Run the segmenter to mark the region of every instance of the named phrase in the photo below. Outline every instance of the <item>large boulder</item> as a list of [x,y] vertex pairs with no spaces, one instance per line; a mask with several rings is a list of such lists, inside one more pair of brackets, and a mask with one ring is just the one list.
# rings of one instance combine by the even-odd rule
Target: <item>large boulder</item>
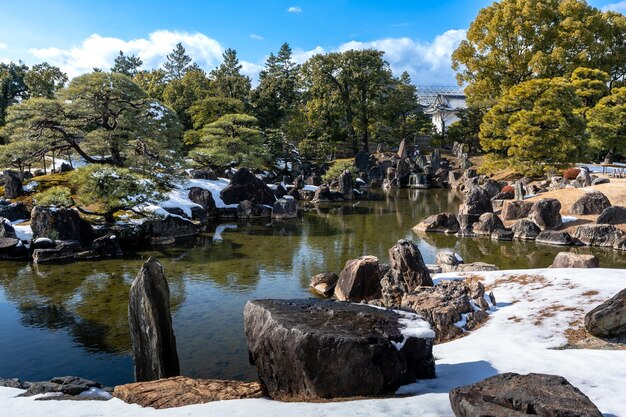
[[379,298],[381,294],[381,279],[379,267],[378,258],[371,256],[364,256],[360,258],[347,261],[344,268],[341,272],[335,290],[335,295],[339,301],[347,301],[360,302]]
[[4,186],[4,197],[7,199],[13,199],[18,197],[22,195],[23,193],[22,178],[19,173],[10,170],[6,170],[3,172]]
[[540,228],[533,222],[525,219],[521,219],[516,222],[512,227],[513,234],[515,239],[526,240],[535,240],[536,238],[541,232]]
[[603,211],[597,219],[596,222],[598,224],[619,224],[626,223],[626,207],[616,206],[608,207],[605,209]]
[[143,228],[147,237],[148,235],[150,243],[157,245],[169,245],[175,243],[176,238],[183,238],[195,236],[198,232],[198,226],[194,223],[182,217],[174,215],[170,215],[163,218],[154,218],[143,223]]
[[496,230],[501,230],[505,229],[504,225],[500,219],[496,214],[492,213],[484,213],[479,217],[479,221],[473,224],[472,228],[474,233],[478,235],[485,235],[489,236]]
[[217,217],[218,211],[216,204],[211,191],[198,187],[190,187],[188,194],[188,198],[193,202],[200,205],[206,212],[208,217],[213,218]]
[[626,288],[610,299],[601,304],[586,314],[584,322],[588,332],[597,337],[622,338],[626,337]]
[[311,278],[310,287],[313,292],[324,297],[329,297],[333,295],[336,286],[339,278],[336,273],[321,273],[316,275]]
[[176,346],[176,341],[173,330],[170,309],[170,296],[169,287],[162,266],[157,259],[151,257],[145,262],[131,286],[130,292],[128,312],[134,360],[135,381],[147,381],[176,376],[180,374],[180,369]]
[[536,243],[561,246],[569,246],[574,244],[574,241],[568,232],[560,231],[545,230],[538,234],[535,239]]
[[431,216],[416,225],[413,230],[417,232],[436,232],[450,234],[458,233],[460,226],[456,216],[452,213],[440,213]]
[[398,285],[402,285],[407,293],[421,286],[432,286],[433,284],[430,274],[423,260],[421,253],[416,245],[412,240],[399,240],[393,247],[389,249],[390,266],[389,277]]
[[560,214],[561,204],[558,199],[549,198],[536,201],[532,206],[528,217],[538,225],[541,230],[552,229],[558,227],[562,224],[562,219]]
[[572,206],[570,210],[571,214],[579,215],[600,214],[607,208],[611,206],[611,204],[607,197],[602,193],[598,191],[584,193]]
[[[81,244],[77,241],[57,241],[52,243],[52,247],[39,248],[34,249],[32,257],[35,264],[69,262],[74,260],[77,253],[81,252]],[[41,246],[39,242],[42,240],[47,241],[44,239],[40,238],[34,241],[36,242],[35,247]]]
[[478,187],[473,187],[465,197],[463,203],[459,208],[459,214],[466,214],[472,216],[474,223],[483,214],[489,212],[493,212],[493,208],[490,195],[485,189]]
[[251,201],[255,204],[273,205],[275,198],[270,188],[260,179],[245,168],[240,168],[233,176],[228,186],[221,191],[220,196],[225,204],[238,204],[245,200]]
[[[479,323],[487,319],[490,306],[493,301],[488,302],[485,297],[484,286],[478,281],[470,283],[465,281],[445,280],[438,285],[431,287],[421,287],[413,292],[403,294],[400,303],[391,305],[384,303],[389,307],[398,307],[414,311],[426,319],[436,332],[436,343],[442,343],[456,338],[462,335],[465,330],[471,330]],[[463,319],[464,314],[467,319],[464,325],[459,324]]]
[[559,252],[555,258],[550,268],[599,268],[599,261],[597,257],[593,255],[583,254],[578,254],[570,252]]
[[492,179],[489,178],[485,180],[481,186],[487,193],[490,197],[491,198],[493,198],[500,193],[502,189],[502,185],[496,181]]
[[624,232],[623,232],[612,225],[600,224],[586,224],[584,225],[577,226],[574,232],[574,237],[586,246],[611,247],[624,236]]
[[535,415],[541,417],[602,417],[602,413],[598,409],[581,391],[569,383],[566,379],[559,376],[540,374],[521,375],[513,373],[507,373],[491,377],[474,384],[456,388],[450,391],[449,397],[455,417],[500,416],[520,417],[530,415]]
[[72,209],[35,206],[31,213],[31,227],[33,234],[33,240],[40,238],[47,238],[52,240],[71,241],[77,241],[84,247],[90,246],[95,237],[93,229],[89,222],[81,218],[78,212]]
[[0,216],[7,219],[12,222],[20,220],[28,220],[31,216],[30,212],[24,203],[18,202],[19,203],[5,204],[0,204]]
[[508,200],[510,201],[505,201],[501,212],[501,216],[504,221],[516,220],[524,218],[528,216],[533,205],[533,203],[529,201],[513,200]]
[[158,409],[164,409],[206,403],[216,401],[253,398],[262,398],[264,394],[261,384],[257,382],[248,382],[221,380],[192,379],[187,377],[179,376],[153,381],[140,382],[116,386],[112,395],[127,403]]
[[361,396],[377,396],[393,393],[400,386],[422,378],[432,378],[436,375],[432,353],[434,333],[423,319],[417,315],[376,308],[365,305],[317,300],[255,300],[247,303],[244,309],[244,329],[248,344],[250,360],[256,365],[260,381],[272,398],[298,401]]
[[295,199],[288,196],[278,200],[274,203],[272,213],[272,217],[278,219],[287,219],[296,218],[298,211],[298,207],[297,203]]

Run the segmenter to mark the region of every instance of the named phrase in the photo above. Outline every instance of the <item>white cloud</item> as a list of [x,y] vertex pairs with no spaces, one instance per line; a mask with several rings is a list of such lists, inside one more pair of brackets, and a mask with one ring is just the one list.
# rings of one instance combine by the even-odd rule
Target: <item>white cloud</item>
[[188,53],[197,64],[206,69],[211,69],[220,63],[223,49],[219,42],[200,33],[191,33],[162,30],[151,33],[148,37],[127,41],[117,38],[101,36],[97,34],[91,35],[78,46],[68,49],[52,48],[30,49],[28,52],[35,57],[60,67],[70,78],[91,71],[94,67],[106,69],[111,67],[115,58],[121,49],[126,55],[138,55],[143,61],[143,68],[155,68],[161,65],[165,60],[166,55],[171,52],[177,43],[182,43]]
[[300,13],[302,12],[302,8],[298,6],[292,6],[287,9],[287,12],[292,13]]
[[[35,62],[46,61],[59,67],[71,77],[92,71],[94,67],[106,69],[111,67],[115,58],[121,49],[127,55],[136,54],[144,61],[143,68],[148,69],[159,67],[178,42],[182,43],[193,60],[208,72],[219,64],[222,59],[223,46],[218,41],[203,34],[161,30],[151,33],[147,37],[127,41],[122,39],[93,34],[74,47],[68,49],[54,48],[30,49],[29,53],[36,58]],[[450,30],[427,42],[409,38],[389,38],[366,42],[352,41],[342,44],[335,48],[325,48],[320,46],[307,50],[294,47],[293,58],[295,62],[301,64],[314,55],[334,51],[345,51],[351,49],[360,49],[373,48],[386,52],[384,57],[390,64],[395,74],[399,74],[403,71],[408,71],[415,84],[434,85],[455,85],[455,74],[451,67],[450,55],[465,36],[465,30]],[[241,60],[242,72],[252,78],[254,84],[257,80],[259,72],[263,69],[263,61],[253,62]],[[259,35],[251,34],[251,39]]]
[[[411,76],[413,83],[425,85],[456,85],[455,73],[451,68],[451,55],[466,35],[466,30],[450,30],[438,36],[431,43],[407,38],[390,38],[366,42],[350,41],[339,46],[335,51],[343,52],[351,49],[358,50],[372,48],[385,52],[384,58],[390,65],[395,74],[399,75],[402,71],[407,71]],[[294,61],[301,63],[317,53],[325,53],[325,49],[319,46],[314,49],[306,51],[295,49],[293,55]]]
[[626,14],[626,1],[620,1],[620,2],[608,4],[601,9],[604,11],[613,11],[622,13]]
[[260,35],[252,33],[249,37],[253,40],[260,41],[264,40],[264,37]]
[[7,45],[3,43],[0,42],[0,49],[6,49],[7,47]]

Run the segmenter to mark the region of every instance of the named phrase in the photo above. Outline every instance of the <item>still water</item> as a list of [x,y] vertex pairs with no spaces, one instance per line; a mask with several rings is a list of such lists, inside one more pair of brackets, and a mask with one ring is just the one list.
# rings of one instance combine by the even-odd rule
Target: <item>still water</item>
[[[128,292],[133,279],[143,262],[150,256],[157,256],[164,266],[170,287],[173,321],[182,373],[190,377],[256,380],[256,371],[249,363],[243,330],[242,309],[248,299],[310,297],[308,285],[311,275],[328,271],[340,272],[346,260],[368,254],[378,256],[383,263],[388,261],[387,251],[398,239],[409,238],[417,242],[427,263],[432,263],[438,249],[453,248],[467,261],[482,261],[496,264],[502,269],[547,267],[562,248],[537,245],[533,242],[493,242],[486,238],[463,239],[441,235],[414,235],[412,227],[427,216],[443,211],[457,212],[460,195],[444,190],[397,190],[379,200],[329,206],[305,212],[297,219],[285,222],[216,224],[202,237],[176,246],[138,253],[123,259],[55,265],[40,265],[0,262],[0,378],[17,377],[23,380],[45,380],[54,376],[79,375],[111,386],[133,381],[130,338],[127,317]],[[577,252],[592,253],[599,257],[602,267],[626,268],[626,257],[611,250],[576,248]]]

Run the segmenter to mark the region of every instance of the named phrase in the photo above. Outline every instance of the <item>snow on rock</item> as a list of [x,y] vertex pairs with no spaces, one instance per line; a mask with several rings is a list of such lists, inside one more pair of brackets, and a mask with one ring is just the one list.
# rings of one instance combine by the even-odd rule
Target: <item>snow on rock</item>
[[572,216],[562,216],[561,219],[562,219],[562,223],[565,223],[574,222],[578,220],[576,217]]
[[[626,417],[626,383],[626,350],[557,349],[568,342],[564,333],[570,326],[570,322],[582,321],[585,313],[626,287],[626,270],[596,269],[594,275],[603,279],[591,279],[587,270],[565,269],[534,270],[503,271],[472,273],[484,277],[483,284],[496,295],[498,303],[483,326],[454,341],[434,346],[437,379],[423,380],[400,388],[398,392],[409,396],[397,398],[325,403],[284,403],[263,399],[222,401],[167,410],[167,415],[177,417],[215,416],[246,417],[253,415],[261,417],[295,415],[299,417],[332,416],[384,416],[391,417],[413,415],[427,417],[453,417],[447,393],[453,388],[473,383],[499,373],[514,372],[525,374],[533,372],[561,375],[588,396],[605,415]],[[158,417],[164,413],[153,409],[126,404],[115,398],[108,401],[84,402],[71,402],[35,401],[31,398],[14,398],[22,390],[0,387],[0,406],[4,415],[29,417],[58,415],[62,408],[62,416],[71,417],[85,416]],[[437,274],[434,280],[459,279],[462,275],[455,273]]]
[[39,184],[37,181],[30,181],[29,183],[23,186],[23,190],[26,192],[33,192]]
[[215,202],[217,208],[236,208],[238,204],[225,204],[220,196],[220,192],[229,184],[229,180],[224,178],[220,178],[217,180],[193,179],[186,180],[182,182],[174,184],[174,188],[166,194],[165,200],[154,204],[151,204],[140,207],[139,210],[143,212],[148,212],[165,217],[172,214],[163,209],[168,208],[177,208],[182,209],[186,216],[192,218],[192,207],[203,207],[191,201],[188,196],[189,190],[193,187],[198,187],[210,191]]
[[20,225],[28,220],[19,220],[12,223],[14,229],[16,234],[17,238],[23,241],[30,242],[33,237],[33,232],[30,225]]

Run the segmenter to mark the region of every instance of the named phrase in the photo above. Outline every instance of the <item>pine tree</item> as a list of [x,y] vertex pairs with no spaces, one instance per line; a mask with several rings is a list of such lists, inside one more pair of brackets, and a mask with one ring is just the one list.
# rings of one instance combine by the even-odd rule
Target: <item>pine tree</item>
[[214,91],[218,96],[237,99],[245,103],[249,102],[249,98],[251,87],[251,79],[241,73],[242,66],[238,60],[236,50],[228,48],[223,54],[223,61],[220,66],[211,71],[209,76],[212,81]]
[[190,65],[192,61],[191,57],[186,54],[186,51],[182,44],[183,43],[178,43],[171,54],[167,54],[166,61],[163,65],[164,71],[165,69],[167,79],[171,80],[174,79],[181,79],[188,70]]
[[117,56],[114,62],[114,65],[111,69],[112,72],[117,72],[128,76],[132,78],[139,72],[139,69],[144,62],[139,57],[134,55],[128,56],[124,55],[123,51],[120,50],[118,57]]

